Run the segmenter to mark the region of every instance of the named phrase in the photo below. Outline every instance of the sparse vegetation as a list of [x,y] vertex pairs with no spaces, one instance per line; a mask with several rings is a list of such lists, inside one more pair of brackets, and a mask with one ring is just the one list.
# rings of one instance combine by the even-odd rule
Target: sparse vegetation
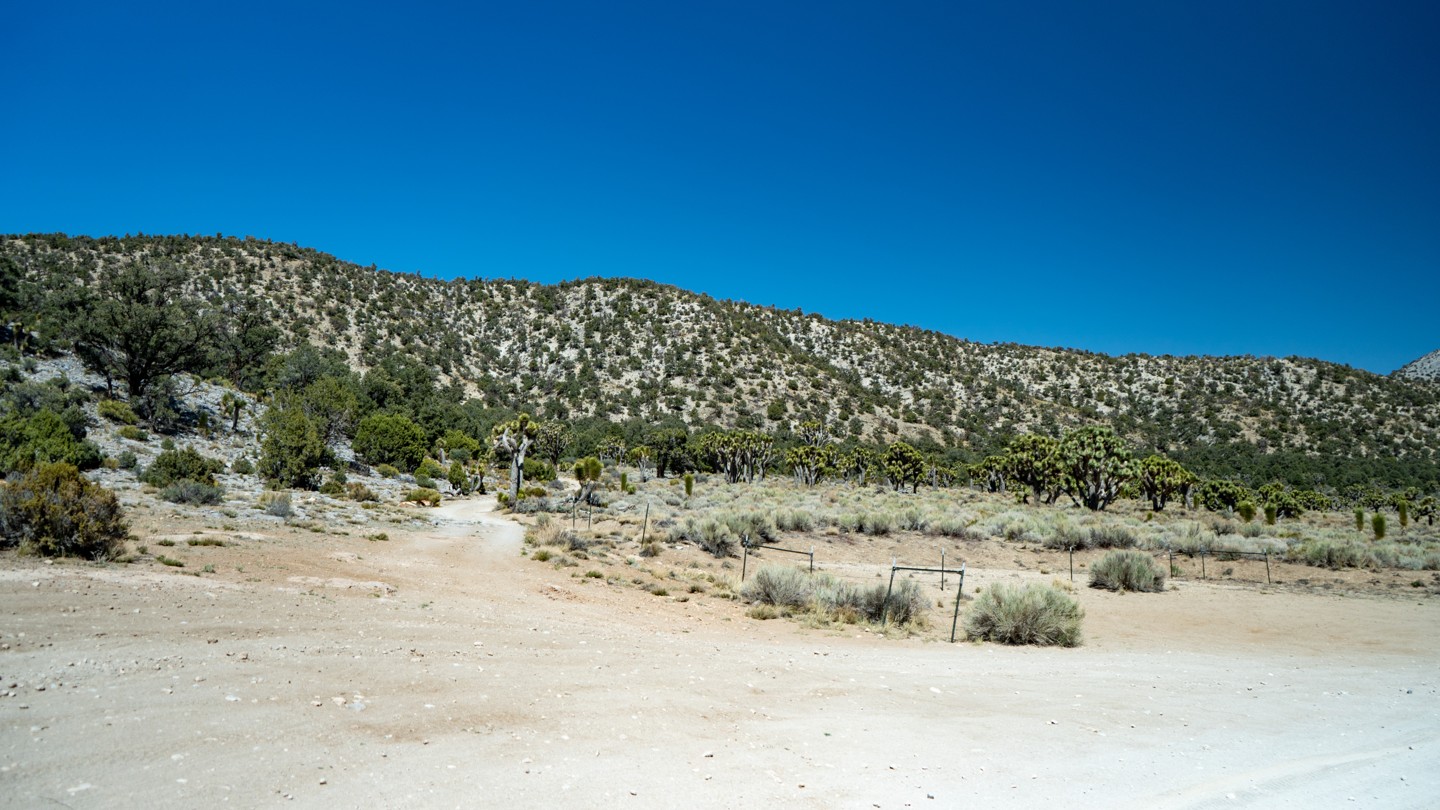
[[1090,566],[1090,586],[1113,591],[1159,592],[1164,590],[1166,574],[1150,555],[1140,551],[1127,549],[1110,552]]
[[1055,585],[1031,584],[1018,586],[996,583],[985,588],[967,611],[965,624],[967,636],[973,640],[985,640],[1004,644],[1072,647],[1081,644],[1081,628],[1084,612],[1073,596]]
[[73,556],[96,560],[110,560],[119,553],[129,530],[121,508],[113,493],[83,477],[74,466],[62,462],[37,465],[13,480],[0,485],[0,537],[6,546],[18,546],[22,551],[48,557]]

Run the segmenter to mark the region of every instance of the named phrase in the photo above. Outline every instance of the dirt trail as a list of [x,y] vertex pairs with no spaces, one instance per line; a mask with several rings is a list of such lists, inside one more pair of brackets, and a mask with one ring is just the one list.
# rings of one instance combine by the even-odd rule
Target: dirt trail
[[496,805],[590,807],[725,807],[769,801],[797,807],[954,806],[979,800],[1011,806],[1330,806],[1427,807],[1440,797],[1440,650],[1434,604],[1333,598],[1194,585],[1158,597],[1081,593],[1090,616],[1085,648],[1045,650],[883,639],[853,628],[841,633],[746,619],[735,605],[708,598],[679,602],[568,575],[520,557],[521,529],[478,500],[453,502],[428,514],[435,526],[375,543],[352,537],[277,537],[212,552],[243,574],[207,579],[146,569],[55,565],[8,557],[0,581],[0,689],[16,693],[0,700],[0,778],[10,807],[265,806],[476,807]]

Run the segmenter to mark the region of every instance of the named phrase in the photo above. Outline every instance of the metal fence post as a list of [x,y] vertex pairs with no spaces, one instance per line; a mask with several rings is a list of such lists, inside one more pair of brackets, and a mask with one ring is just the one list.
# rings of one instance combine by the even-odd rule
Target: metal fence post
[[812,575],[814,571],[814,548],[813,543],[809,555],[809,570]]
[[1073,558],[1074,546],[1072,545],[1068,548],[1069,554],[1069,571],[1070,581],[1074,583],[1074,567]]
[[888,611],[896,569],[896,561],[892,557],[892,568],[891,575],[885,598],[882,607],[882,626],[888,625]]
[[642,524],[642,529],[641,544],[644,544],[648,527],[648,514],[650,510],[650,505],[648,501],[647,502],[644,520]]
[[1271,575],[1270,563],[1269,559],[1268,550],[1265,550],[1264,554],[1267,576],[1267,584],[1272,584]]
[[742,583],[744,582],[746,575],[746,570],[748,562],[748,553],[749,547],[748,542],[748,538],[742,537]]

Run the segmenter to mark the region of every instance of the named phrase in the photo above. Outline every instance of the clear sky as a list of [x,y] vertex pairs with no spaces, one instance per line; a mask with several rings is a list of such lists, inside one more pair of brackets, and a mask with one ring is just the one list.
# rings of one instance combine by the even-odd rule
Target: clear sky
[[914,324],[969,338],[1120,352],[1308,355],[1384,373],[1440,344],[1440,3],[1262,0],[1052,2],[521,2],[497,3],[12,3],[1,26],[0,232],[220,233],[294,241],[362,264],[443,277],[518,277],[547,282],[597,275],[643,277],[723,297],[841,316]]

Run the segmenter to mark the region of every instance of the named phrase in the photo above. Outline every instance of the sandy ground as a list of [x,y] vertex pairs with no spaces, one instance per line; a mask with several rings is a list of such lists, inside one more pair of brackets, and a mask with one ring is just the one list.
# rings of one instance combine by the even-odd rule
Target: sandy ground
[[[1440,807],[1440,601],[1425,595],[1370,598],[1186,581],[1164,595],[1115,595],[1083,589],[1087,643],[1077,650],[1020,649],[919,638],[882,638],[858,628],[808,630],[792,622],[749,620],[737,603],[711,598],[676,599],[566,573],[521,557],[522,529],[472,499],[427,512],[434,525],[372,543],[359,534],[255,533],[226,547],[184,549],[188,572],[209,560],[218,572],[199,577],[154,564],[96,566],[0,557],[0,803],[7,807],[363,806],[368,807],[729,807],[773,802],[796,807],[959,807],[978,801],[1021,807]],[[1039,573],[986,569],[974,581]]]

